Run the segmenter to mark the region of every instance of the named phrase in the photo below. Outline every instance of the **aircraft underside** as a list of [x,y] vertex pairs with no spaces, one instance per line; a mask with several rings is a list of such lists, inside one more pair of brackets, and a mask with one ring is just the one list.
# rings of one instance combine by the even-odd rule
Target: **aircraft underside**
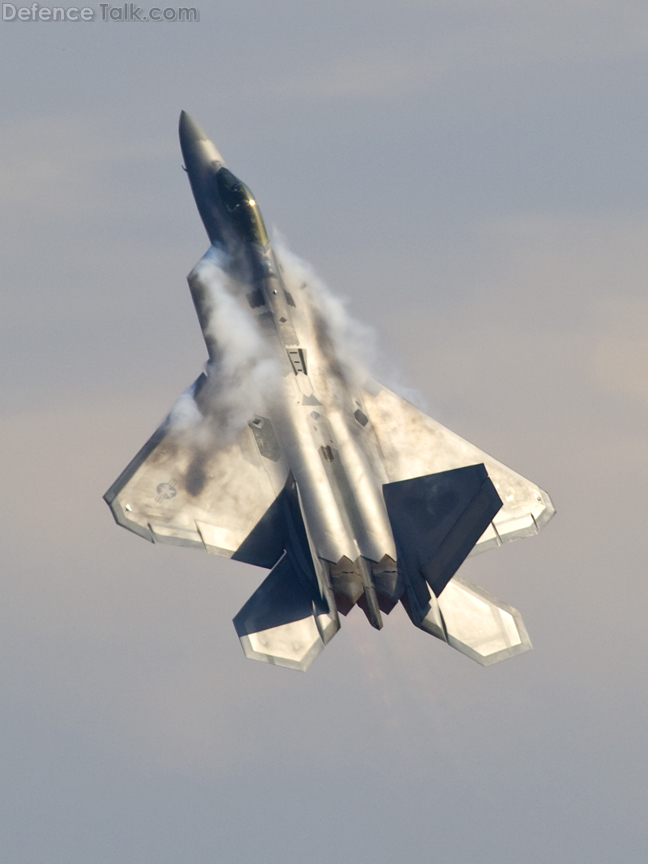
[[180,126],[182,150],[192,189],[212,246],[187,278],[209,355],[205,370],[177,402],[171,413],[104,496],[118,523],[151,542],[189,546],[271,571],[233,620],[247,658],[304,671],[340,628],[340,618],[358,604],[375,629],[400,601],[414,624],[485,666],[532,648],[519,613],[456,575],[466,557],[539,532],[555,512],[547,493],[455,434],[370,377],[340,334],[340,313],[287,255],[274,252],[252,192],[225,167],[223,158],[202,130],[183,113]]

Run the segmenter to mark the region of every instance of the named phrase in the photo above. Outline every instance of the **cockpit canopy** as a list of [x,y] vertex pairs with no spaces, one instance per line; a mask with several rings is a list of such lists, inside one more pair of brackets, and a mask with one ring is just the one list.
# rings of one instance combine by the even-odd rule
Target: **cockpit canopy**
[[266,246],[269,240],[261,214],[250,189],[226,168],[221,168],[216,175],[216,182],[221,199],[238,233],[245,239]]

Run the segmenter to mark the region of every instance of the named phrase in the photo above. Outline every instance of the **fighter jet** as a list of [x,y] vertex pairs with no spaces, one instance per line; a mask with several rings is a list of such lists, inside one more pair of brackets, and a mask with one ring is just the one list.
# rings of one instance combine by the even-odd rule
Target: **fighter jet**
[[[485,666],[529,650],[532,646],[519,613],[456,574],[466,557],[539,532],[555,512],[546,492],[459,437],[376,380],[355,381],[324,325],[307,285],[289,290],[257,203],[249,188],[228,169],[224,159],[200,126],[183,111],[179,127],[184,166],[212,247],[187,278],[210,358],[203,372],[184,396],[183,406],[190,405],[191,422],[177,421],[182,412],[174,409],[105,495],[117,523],[149,541],[189,546],[271,571],[233,620],[246,657],[304,671],[339,630],[341,618],[357,605],[376,629],[400,600],[413,624]],[[275,383],[247,417],[231,425],[226,401],[217,399],[228,361],[218,337],[220,308],[206,265],[215,260],[227,278],[226,297],[249,320],[277,371]]]

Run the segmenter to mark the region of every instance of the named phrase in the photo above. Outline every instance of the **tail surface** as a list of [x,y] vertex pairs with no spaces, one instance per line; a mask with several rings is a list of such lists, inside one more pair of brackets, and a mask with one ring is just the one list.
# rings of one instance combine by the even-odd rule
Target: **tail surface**
[[305,672],[339,628],[339,620],[334,597],[331,590],[328,568],[312,554],[302,514],[297,486],[290,475],[284,489],[250,537],[249,546],[238,559],[262,565],[263,550],[282,547],[284,552],[267,577],[234,618],[234,625],[247,658]]
[[251,553],[254,546],[269,548],[271,538],[285,550],[265,580],[233,620],[246,657],[305,672],[339,628],[338,608],[345,615],[356,603],[361,606],[372,624],[382,626],[379,605],[387,614],[400,598],[414,624],[485,666],[532,648],[519,612],[454,575],[503,505],[482,463],[385,485],[384,496],[397,547],[398,561],[389,568],[359,558],[355,563],[344,559],[333,566],[312,556],[297,489],[292,478],[251,537],[242,560],[261,564],[261,559]]
[[328,606],[321,596],[317,585],[305,580],[301,574],[299,565],[291,553],[286,552],[267,577],[234,618],[234,625],[241,642],[246,657],[275,665],[306,671],[338,628],[332,626],[333,620]]

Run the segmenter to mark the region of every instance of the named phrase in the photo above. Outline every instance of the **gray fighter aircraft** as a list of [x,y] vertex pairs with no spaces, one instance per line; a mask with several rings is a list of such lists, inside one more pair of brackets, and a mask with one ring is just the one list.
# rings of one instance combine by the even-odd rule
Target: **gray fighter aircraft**
[[385,387],[370,380],[359,386],[346,373],[306,291],[288,291],[257,204],[248,188],[227,169],[224,159],[204,132],[184,111],[180,118],[180,142],[191,187],[212,246],[227,273],[229,295],[254,319],[266,346],[281,368],[280,383],[263,408],[232,435],[219,434],[223,427],[211,408],[224,361],[213,326],[219,313],[203,269],[199,266],[187,277],[210,357],[205,370],[188,392],[209,435],[194,436],[174,427],[173,411],[105,495],[117,523],[152,542],[190,546],[270,570],[269,575],[234,618],[246,657],[305,671],[340,627],[339,613],[346,615],[356,603],[376,629],[399,600],[414,624],[485,666],[532,648],[519,612],[455,575],[465,557],[538,532],[555,513],[550,498],[541,489],[465,441]]

